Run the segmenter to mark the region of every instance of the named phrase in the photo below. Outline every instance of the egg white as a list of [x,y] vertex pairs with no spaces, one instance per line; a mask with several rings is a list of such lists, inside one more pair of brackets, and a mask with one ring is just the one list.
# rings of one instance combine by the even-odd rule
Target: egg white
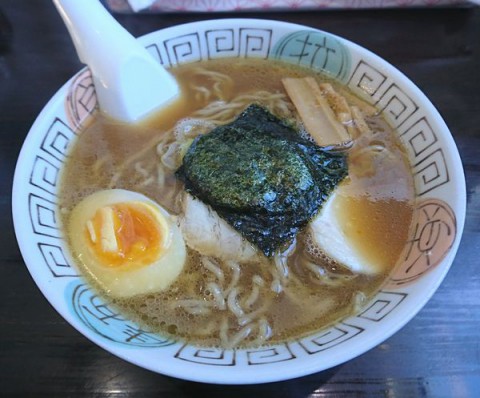
[[[186,249],[182,235],[176,223],[176,219],[155,202],[143,195],[135,192],[119,189],[112,189],[97,192],[85,198],[73,209],[69,219],[67,230],[71,246],[75,256],[81,264],[82,268],[112,297],[131,297],[135,295],[157,292],[167,289],[177,278],[183,269],[186,257]],[[160,228],[168,230],[168,235],[157,259],[148,265],[129,267],[110,267],[102,263],[94,251],[85,230],[87,222],[92,219],[99,209],[119,203],[130,203],[137,205],[145,206],[156,219]]]
[[317,216],[313,219],[309,226],[312,237],[317,246],[328,256],[352,271],[353,273],[375,274],[382,271],[383,265],[368,259],[352,244],[350,239],[345,232],[345,226],[341,221],[337,214],[342,210],[339,206],[338,201],[344,190],[342,185],[334,191],[323,205],[321,210]]

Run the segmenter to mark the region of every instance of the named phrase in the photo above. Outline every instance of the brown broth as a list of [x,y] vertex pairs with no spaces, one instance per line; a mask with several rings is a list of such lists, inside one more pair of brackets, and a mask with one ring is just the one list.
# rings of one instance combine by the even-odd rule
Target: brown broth
[[[394,154],[394,158],[374,160],[374,172],[362,173],[362,162],[353,156],[350,162],[349,195],[342,199],[341,219],[350,221],[347,233],[362,253],[385,264],[383,272],[374,276],[358,275],[354,277],[339,265],[326,260],[314,250],[307,250],[308,238],[304,232],[298,235],[295,249],[288,260],[291,281],[281,293],[274,293],[270,287],[275,281],[269,268],[275,266],[272,259],[264,259],[258,263],[242,264],[239,284],[238,301],[245,300],[254,288],[252,281],[256,275],[262,278],[266,287],[261,294],[261,300],[270,302],[270,307],[263,317],[271,329],[270,343],[294,339],[314,332],[352,313],[357,307],[358,298],[371,296],[378,290],[395,265],[406,240],[411,221],[414,195],[413,181],[404,152],[393,131],[379,116],[368,121],[376,127],[374,141]],[[95,191],[111,188],[121,188],[139,192],[155,200],[173,214],[179,214],[181,210],[178,201],[182,186],[171,172],[165,175],[165,188],[153,183],[145,184],[146,176],[155,174],[156,165],[159,161],[156,149],[157,142],[173,139],[170,130],[178,120],[185,118],[206,105],[206,101],[195,97],[189,85],[195,78],[199,84],[211,85],[207,78],[192,75],[192,71],[198,64],[178,66],[172,70],[180,83],[188,99],[169,107],[142,124],[132,126],[118,123],[100,115],[93,122],[80,136],[72,150],[62,176],[60,199],[64,225],[68,223],[69,212],[82,199]],[[209,316],[193,315],[171,304],[197,296],[212,299],[206,282],[211,276],[200,263],[198,253],[189,249],[187,262],[179,279],[165,292],[126,299],[112,299],[100,292],[106,298],[147,329],[205,346],[220,346],[222,341],[219,329],[225,318],[225,311],[215,311]],[[225,89],[227,97],[254,89],[284,93],[280,78],[311,76],[322,82],[325,78],[309,70],[272,61],[235,59],[211,61],[200,64],[205,68],[232,76],[234,85]],[[304,267],[306,261],[315,262],[327,273],[332,283],[323,283]],[[234,316],[227,317],[229,335],[233,336],[243,328]],[[382,187],[368,196],[360,195],[361,187],[369,184]],[[359,139],[352,151],[358,153],[372,141]],[[264,344],[252,337],[242,342],[242,346]],[[223,265],[226,283],[233,278],[233,272]],[[263,304],[259,300],[245,313],[255,311]],[[333,83],[340,92],[347,90]]]

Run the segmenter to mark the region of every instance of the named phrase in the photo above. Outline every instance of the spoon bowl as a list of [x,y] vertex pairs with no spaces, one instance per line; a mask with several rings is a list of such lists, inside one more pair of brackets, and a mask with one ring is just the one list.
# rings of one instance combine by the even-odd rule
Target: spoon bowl
[[137,122],[176,99],[180,96],[180,90],[174,77],[160,65],[138,41],[117,22],[98,0],[53,0],[70,33],[78,55],[81,62],[87,65],[91,71],[98,101],[101,110],[112,118],[129,123]]

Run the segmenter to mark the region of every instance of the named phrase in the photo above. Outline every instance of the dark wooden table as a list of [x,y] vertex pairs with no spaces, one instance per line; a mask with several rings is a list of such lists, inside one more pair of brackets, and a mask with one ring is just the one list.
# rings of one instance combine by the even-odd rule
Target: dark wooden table
[[[85,396],[184,397],[191,396],[224,397],[480,397],[480,179],[480,8],[380,10],[241,14],[245,17],[260,17],[301,23],[335,33],[366,47],[392,63],[409,76],[437,106],[450,128],[459,148],[466,174],[468,194],[468,210],[465,230],[457,257],[444,282],[425,308],[399,332],[382,344],[354,360],[327,371],[290,381],[253,386],[217,386],[182,381],[149,372],[117,358],[93,344],[64,321],[42,296],[25,267],[14,236],[11,213],[11,186],[16,159],[23,141],[33,121],[52,94],[81,67],[66,30],[50,0],[0,0],[0,17],[0,207],[0,396],[81,397]],[[168,26],[201,19],[232,17],[232,14],[178,14],[174,15],[118,15],[118,20],[135,36]]]

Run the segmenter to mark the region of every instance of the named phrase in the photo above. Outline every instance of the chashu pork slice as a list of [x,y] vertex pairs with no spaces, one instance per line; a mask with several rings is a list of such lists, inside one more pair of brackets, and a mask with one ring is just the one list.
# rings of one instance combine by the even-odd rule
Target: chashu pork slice
[[259,252],[251,243],[246,240],[224,220],[209,206],[186,192],[183,197],[183,205],[184,215],[180,219],[180,224],[186,244],[191,248],[203,255],[244,263],[258,259]]

